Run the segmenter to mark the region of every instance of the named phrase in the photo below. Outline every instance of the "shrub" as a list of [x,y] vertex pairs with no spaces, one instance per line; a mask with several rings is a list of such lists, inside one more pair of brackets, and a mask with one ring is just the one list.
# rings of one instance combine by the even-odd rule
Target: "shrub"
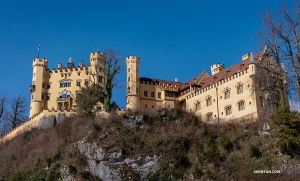
[[69,173],[73,174],[71,175],[76,175],[77,174],[77,170],[75,166],[71,165],[69,165]]
[[56,180],[60,179],[61,174],[59,169],[59,165],[54,165],[54,167],[53,165],[47,173],[46,176],[46,181],[58,181]]
[[9,181],[19,181],[24,180],[24,177],[22,173],[20,172],[16,172],[14,173],[10,176],[10,177]]
[[45,181],[46,179],[46,171],[44,170],[42,170],[37,173],[30,176],[26,181]]
[[90,172],[88,171],[82,171],[84,172],[80,172],[80,174],[81,178],[85,179],[89,179],[91,176]]
[[228,152],[229,152],[233,149],[233,145],[230,141],[229,138],[228,138],[224,135],[223,134],[220,138],[220,142],[219,140],[221,146]]
[[152,173],[146,178],[146,181],[167,181],[171,180],[170,177],[170,175],[165,171],[160,168],[156,169],[158,170],[154,170],[156,171]]
[[178,152],[174,154],[173,157],[173,163],[175,167],[181,166],[184,167],[188,167],[190,164],[190,162],[187,156],[186,154],[185,156],[185,154],[181,152]]
[[254,146],[251,146],[250,149],[250,157],[252,158],[253,157],[260,158],[262,155],[261,151],[259,150],[260,149]]
[[101,131],[101,129],[100,125],[93,123],[93,129],[97,132]]
[[276,111],[271,117],[271,118],[273,122],[272,126],[273,130],[273,135],[280,138],[279,139],[278,146],[282,152],[287,154],[291,156],[292,157],[300,157],[300,122],[298,114],[295,112],[290,111],[290,110],[287,106]]

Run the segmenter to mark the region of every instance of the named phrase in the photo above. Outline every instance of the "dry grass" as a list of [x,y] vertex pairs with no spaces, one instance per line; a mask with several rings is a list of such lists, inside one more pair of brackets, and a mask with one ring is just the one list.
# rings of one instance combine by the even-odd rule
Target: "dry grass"
[[[166,176],[186,180],[192,175],[199,180],[244,180],[291,180],[297,177],[297,175],[274,174],[253,174],[254,169],[278,169],[284,159],[290,159],[285,155],[275,155],[278,151],[276,144],[279,139],[268,136],[261,136],[257,133],[264,123],[254,123],[242,126],[235,124],[230,124],[208,125],[202,122],[192,114],[175,110],[165,110],[166,114],[163,117],[161,110],[156,113],[144,115],[143,128],[135,127],[132,128],[124,126],[123,122],[128,119],[128,115],[120,116],[115,115],[105,119],[96,119],[92,121],[84,121],[78,117],[71,120],[67,120],[61,124],[47,130],[36,130],[22,135],[0,146],[0,176],[7,180],[12,173],[18,171],[25,171],[31,173],[36,173],[42,168],[47,165],[46,156],[53,156],[59,149],[62,153],[62,159],[61,164],[76,167],[78,171],[83,170],[86,163],[85,157],[78,152],[64,152],[64,150],[70,150],[69,146],[83,137],[90,131],[92,131],[87,138],[87,142],[95,142],[99,145],[106,145],[102,147],[110,152],[122,149],[126,157],[150,156],[157,155],[160,157],[159,164],[157,171],[148,178],[150,180],[160,174]],[[261,158],[250,158],[250,146],[258,147],[262,154]],[[227,148],[221,146],[221,139],[222,135],[228,139],[231,145]],[[136,173],[126,168],[123,173],[137,179]],[[98,139],[105,132],[109,133],[106,139]],[[294,163],[299,163],[299,160],[293,160]]]

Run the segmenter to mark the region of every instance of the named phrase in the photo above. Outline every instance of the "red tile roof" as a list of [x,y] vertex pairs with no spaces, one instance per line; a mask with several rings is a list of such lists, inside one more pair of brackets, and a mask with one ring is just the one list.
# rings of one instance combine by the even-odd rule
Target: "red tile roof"
[[[178,82],[167,80],[163,80],[159,79],[142,77],[140,78],[140,82],[152,82],[154,83],[168,85],[166,84],[172,85],[177,87],[179,91],[183,90],[191,85],[197,86],[201,86],[201,88],[205,88],[206,87],[210,84],[214,84],[218,82],[222,79],[225,79],[239,72],[241,72],[245,70],[248,66],[250,57],[249,58],[236,64],[222,70],[218,73],[214,75],[212,75],[206,78],[202,81],[198,81],[195,79],[200,78],[204,75],[206,71],[203,72],[197,76],[191,79],[186,82]],[[254,60],[257,64],[259,62],[263,52],[254,55]]]

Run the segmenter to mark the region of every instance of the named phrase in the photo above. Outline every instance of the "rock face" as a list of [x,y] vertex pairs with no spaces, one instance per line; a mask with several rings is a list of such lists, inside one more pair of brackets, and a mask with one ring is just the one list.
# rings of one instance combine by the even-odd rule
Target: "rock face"
[[52,127],[56,124],[56,119],[54,115],[50,115],[46,117],[45,116],[41,118],[38,124],[38,129],[46,129]]
[[122,150],[118,149],[113,152],[109,152],[104,149],[100,146],[95,143],[91,144],[86,142],[86,138],[85,137],[74,146],[77,146],[81,153],[87,156],[90,173],[97,176],[103,180],[109,180],[120,181],[124,179],[127,180],[130,178],[121,178],[124,176],[122,173],[124,167],[127,167],[140,174],[140,180],[144,180],[149,173],[153,171],[156,166],[158,162],[158,158],[155,154],[153,157],[150,156],[134,158],[125,158]]
[[144,116],[142,115],[128,115],[129,117],[129,119],[124,122],[124,125],[130,127],[135,127],[142,128],[142,125],[144,121]]

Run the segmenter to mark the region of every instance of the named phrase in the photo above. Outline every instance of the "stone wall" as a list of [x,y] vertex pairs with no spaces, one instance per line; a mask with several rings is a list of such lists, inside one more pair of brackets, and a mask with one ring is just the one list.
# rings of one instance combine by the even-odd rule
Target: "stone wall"
[[53,112],[46,110],[43,111],[33,116],[26,121],[19,125],[8,133],[0,137],[0,143],[3,143],[14,138],[15,137],[27,131],[30,131],[35,128],[44,129],[46,129],[51,127],[62,122],[65,118],[69,117],[73,117],[77,113],[75,112],[62,111],[58,112]]

